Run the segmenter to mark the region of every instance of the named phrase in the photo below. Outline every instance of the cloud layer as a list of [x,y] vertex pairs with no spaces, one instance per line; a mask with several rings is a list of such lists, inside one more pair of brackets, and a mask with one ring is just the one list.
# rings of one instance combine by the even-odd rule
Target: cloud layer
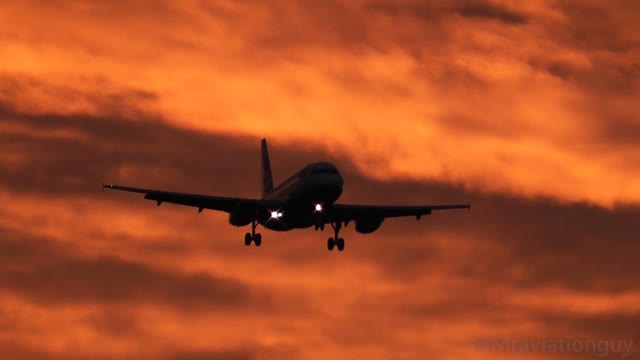
[[[31,111],[69,112],[79,110],[96,113],[113,94],[125,89],[139,89],[137,95],[122,100],[163,113],[177,127],[274,138],[285,142],[293,138],[348,155],[359,169],[370,171],[377,179],[445,180],[481,191],[504,192],[527,197],[544,196],[570,202],[586,200],[604,206],[639,201],[637,140],[640,128],[634,106],[638,98],[639,33],[636,6],[631,2],[542,1],[524,5],[507,2],[458,1],[453,3],[404,1],[369,1],[308,3],[295,1],[255,2],[135,2],[131,4],[68,2],[49,4],[16,2],[2,8],[3,24],[18,23],[22,26],[4,26],[0,33],[3,74],[25,74],[55,85],[55,93],[30,86],[19,105]],[[11,97],[12,83],[3,85],[3,97]]]
[[[639,303],[637,223],[640,215],[637,165],[640,128],[634,106],[638,97],[638,6],[630,2],[539,1],[530,3],[461,1],[451,3],[411,1],[297,2],[48,2],[10,2],[0,9],[0,207],[0,354],[9,359],[120,359],[425,358],[488,358],[518,356],[474,350],[473,337],[638,339]],[[149,202],[136,195],[98,190],[102,181],[179,191],[256,197],[259,187],[258,138],[269,137],[276,181],[321,158],[336,163],[345,177],[345,203],[421,204],[471,201],[474,211],[439,213],[422,219],[389,219],[375,235],[364,236],[346,227],[347,249],[340,254],[325,251],[326,232],[265,233],[262,248],[245,248],[241,240],[244,229],[232,228],[223,214]],[[564,358],[562,353],[533,353],[532,358]]]

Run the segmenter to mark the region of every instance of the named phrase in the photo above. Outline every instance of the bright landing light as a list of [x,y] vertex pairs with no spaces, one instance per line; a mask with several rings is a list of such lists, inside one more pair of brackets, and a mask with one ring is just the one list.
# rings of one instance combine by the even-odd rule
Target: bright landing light
[[315,206],[315,210],[318,211],[322,211],[322,205],[320,204],[316,204]]
[[271,218],[279,218],[283,216],[283,213],[281,212],[276,211],[272,211],[271,214]]

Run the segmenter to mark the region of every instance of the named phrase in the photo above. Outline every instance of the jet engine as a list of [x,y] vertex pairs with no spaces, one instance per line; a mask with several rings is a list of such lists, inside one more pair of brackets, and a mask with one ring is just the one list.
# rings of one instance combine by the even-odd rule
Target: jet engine
[[355,220],[355,227],[357,232],[365,234],[367,233],[371,233],[378,229],[381,225],[384,219],[384,218],[376,216],[369,216],[367,217],[359,218]]
[[255,220],[256,215],[256,211],[255,207],[250,204],[243,203],[239,203],[237,207],[229,215],[229,224],[236,226],[244,226],[249,224]]

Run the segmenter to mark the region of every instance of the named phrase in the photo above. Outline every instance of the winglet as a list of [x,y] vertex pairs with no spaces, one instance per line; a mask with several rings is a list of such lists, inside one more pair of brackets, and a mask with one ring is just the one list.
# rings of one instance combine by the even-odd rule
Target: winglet
[[469,203],[467,203],[468,212],[470,212],[471,208],[471,204]]
[[105,187],[105,185],[103,181],[102,183],[101,192],[103,192]]

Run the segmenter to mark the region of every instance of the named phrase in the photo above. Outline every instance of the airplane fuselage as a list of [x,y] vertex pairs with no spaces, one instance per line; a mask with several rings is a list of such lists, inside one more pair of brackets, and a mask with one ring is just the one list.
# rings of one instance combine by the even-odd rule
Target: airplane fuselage
[[263,197],[264,200],[276,200],[285,204],[279,209],[271,209],[271,213],[266,213],[258,219],[259,223],[266,228],[277,231],[285,231],[297,228],[307,228],[319,223],[320,219],[324,216],[322,210],[329,208],[342,195],[343,185],[343,178],[335,166],[325,162],[318,162],[306,166],[300,171],[283,182]]

